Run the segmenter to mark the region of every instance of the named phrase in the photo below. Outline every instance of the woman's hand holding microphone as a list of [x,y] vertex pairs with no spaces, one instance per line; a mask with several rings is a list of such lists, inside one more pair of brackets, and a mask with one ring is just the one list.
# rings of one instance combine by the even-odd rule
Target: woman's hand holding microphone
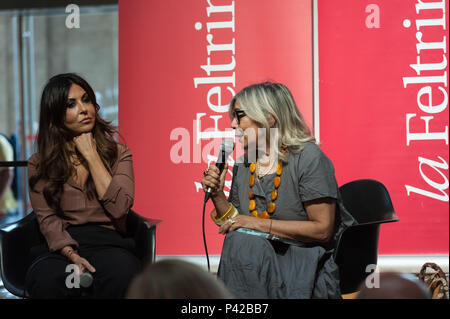
[[223,190],[225,182],[225,177],[227,173],[228,169],[228,165],[229,164],[225,163],[222,173],[221,174],[219,168],[215,164],[211,164],[203,173],[203,177],[201,183],[203,189],[206,193],[210,187],[211,195],[213,199],[222,194],[224,197]]

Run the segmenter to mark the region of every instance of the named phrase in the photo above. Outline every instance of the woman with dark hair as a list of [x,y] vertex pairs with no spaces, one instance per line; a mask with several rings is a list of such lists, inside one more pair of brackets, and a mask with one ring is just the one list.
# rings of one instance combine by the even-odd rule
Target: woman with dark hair
[[[134,178],[131,152],[126,146],[115,141],[113,135],[117,130],[98,115],[99,107],[93,89],[86,81],[76,74],[68,73],[52,77],[44,88],[41,101],[39,130],[37,139],[38,151],[28,160],[28,170],[31,204],[36,215],[41,232],[46,239],[47,245],[32,248],[30,257],[31,265],[27,271],[26,288],[29,295],[36,298],[56,298],[81,297],[122,298],[133,276],[140,271],[140,262],[133,253],[134,243],[132,239],[124,236],[127,214],[133,204],[134,196]],[[77,278],[82,272],[90,272],[94,279],[92,284],[88,289],[80,288]],[[78,267],[68,268],[70,264]]]
[[343,205],[340,197],[332,163],[315,142],[288,88],[280,83],[263,82],[246,87],[233,97],[230,103],[231,124],[245,151],[243,157],[238,159],[233,168],[233,178],[229,198],[223,192],[227,164],[221,175],[217,166],[211,165],[204,173],[202,184],[204,190],[213,189],[211,197],[215,207],[211,214],[213,220],[219,227],[219,233],[226,235],[224,242],[219,266],[218,275],[237,298],[340,298],[339,272],[333,258],[333,254],[337,239],[344,229],[355,222]]

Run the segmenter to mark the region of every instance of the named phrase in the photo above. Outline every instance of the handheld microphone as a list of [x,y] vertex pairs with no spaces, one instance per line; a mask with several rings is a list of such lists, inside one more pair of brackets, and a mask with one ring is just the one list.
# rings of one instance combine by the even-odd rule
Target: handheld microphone
[[80,276],[80,285],[85,288],[86,288],[90,287],[93,281],[93,277],[91,273],[86,271],[87,272],[83,272]]
[[[219,169],[220,173],[218,174],[221,174],[224,168],[227,159],[232,152],[233,152],[235,144],[232,140],[226,139],[221,142],[220,148],[219,155],[217,159],[216,165]],[[209,187],[206,192],[204,202],[206,203],[209,199],[211,195],[211,188]]]
[[[221,142],[219,154],[216,165],[219,169],[221,175],[227,159],[229,155],[233,152],[235,144],[232,140],[226,139]],[[211,195],[211,188],[209,187],[206,192],[204,201],[202,219],[202,227],[203,239],[205,250],[206,259],[207,259],[208,272],[210,272],[210,265],[208,252],[206,240],[205,229],[205,212],[206,204]]]

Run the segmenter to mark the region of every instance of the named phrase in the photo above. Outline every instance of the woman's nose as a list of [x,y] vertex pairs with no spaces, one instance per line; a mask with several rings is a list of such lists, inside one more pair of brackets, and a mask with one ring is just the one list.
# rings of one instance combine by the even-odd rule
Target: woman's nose
[[79,107],[80,114],[81,113],[83,114],[87,112],[87,108],[85,104],[82,102],[80,102]]
[[231,126],[233,129],[237,129],[239,126],[238,121],[237,123],[237,119],[238,118],[234,117],[231,122]]

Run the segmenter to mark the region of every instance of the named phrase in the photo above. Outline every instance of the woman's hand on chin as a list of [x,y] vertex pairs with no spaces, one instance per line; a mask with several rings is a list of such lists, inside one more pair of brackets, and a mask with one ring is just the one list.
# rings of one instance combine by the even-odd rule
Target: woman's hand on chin
[[88,133],[83,133],[77,136],[73,139],[76,148],[82,155],[86,160],[89,160],[93,155],[97,154],[96,143],[94,138],[91,132],[86,132]]

